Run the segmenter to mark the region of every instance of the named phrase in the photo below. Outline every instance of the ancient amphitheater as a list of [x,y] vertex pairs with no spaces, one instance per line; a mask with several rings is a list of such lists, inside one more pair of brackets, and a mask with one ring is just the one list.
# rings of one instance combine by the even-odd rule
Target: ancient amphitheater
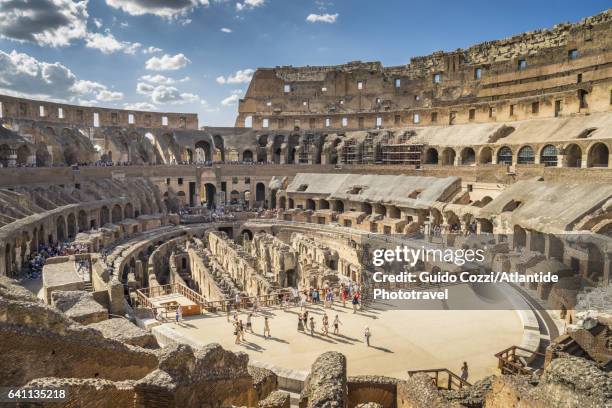
[[[612,407],[612,10],[582,20],[452,51],[412,58],[409,65],[390,67],[358,61],[336,66],[258,68],[239,106],[235,128],[203,127],[195,114],[159,113],[66,105],[0,95],[0,386],[24,389],[51,388],[66,390],[66,400],[19,406],[118,407],[386,407]],[[442,283],[385,284],[385,289],[445,289],[450,300],[431,303],[419,310],[373,299],[374,250],[400,245],[427,248],[482,249],[486,255],[480,265],[430,261],[386,266],[386,270],[481,274],[499,270],[529,276],[545,271],[558,279],[553,283],[500,284],[486,289],[479,285]],[[306,310],[313,319],[302,330],[298,321]],[[325,333],[323,315],[329,318],[329,334]],[[470,369],[460,376],[464,360]],[[331,322],[339,318],[338,333]]]

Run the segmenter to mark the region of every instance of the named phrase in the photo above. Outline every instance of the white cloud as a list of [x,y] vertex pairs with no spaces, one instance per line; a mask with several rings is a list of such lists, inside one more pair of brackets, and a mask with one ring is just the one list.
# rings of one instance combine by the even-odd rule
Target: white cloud
[[124,96],[122,92],[111,91],[107,90],[101,90],[96,97],[97,101],[108,102],[122,100]]
[[228,33],[232,33],[233,31],[233,30],[229,28],[224,27],[220,29],[221,32]]
[[220,84],[234,84],[247,83],[251,81],[255,70],[248,68],[249,69],[239,70],[233,75],[234,76],[230,75],[226,78],[222,76],[217,77],[216,82]]
[[232,106],[237,104],[240,99],[240,96],[235,94],[232,95],[222,100],[221,103],[224,106]]
[[138,83],[136,89],[137,92],[144,95],[151,95],[154,90],[155,90],[155,86],[145,83]]
[[98,33],[88,33],[86,40],[86,47],[99,50],[103,53],[110,54],[117,52],[123,52],[127,54],[134,54],[143,45],[137,42],[134,43],[122,41],[118,41],[108,29],[106,34]]
[[199,102],[206,103],[202,101],[199,96],[191,93],[180,92],[176,87],[164,85],[153,85],[141,82],[137,84],[136,91],[140,94],[149,96],[154,104],[173,104],[175,105],[189,103]]
[[103,24],[102,20],[98,18],[94,18],[93,21],[94,25],[99,29],[103,26]]
[[221,105],[226,106],[231,106],[236,105],[241,98],[241,94],[244,92],[241,90],[233,90],[230,96],[226,98],[221,101]]
[[338,13],[334,14],[324,13],[326,14],[309,14],[306,19],[306,21],[311,23],[315,23],[319,22],[332,24],[336,22],[339,15]]
[[151,94],[151,98],[153,103],[162,104],[181,104],[197,102],[200,100],[199,96],[189,93],[181,93],[177,88],[163,85],[160,85],[155,88]]
[[188,77],[189,76],[180,79],[176,79],[164,76],[165,75],[156,74],[158,75],[145,75],[140,78],[142,80],[151,83],[160,85],[170,85],[189,81],[192,78]]
[[154,111],[158,109],[156,106],[150,103],[146,102],[139,102],[131,104],[128,103],[124,104],[124,108],[128,110],[152,111]]
[[177,70],[184,67],[191,62],[184,54],[181,53],[173,56],[166,54],[161,57],[153,57],[146,62],[146,69],[156,71],[162,71]]
[[102,101],[117,100],[124,95],[119,92],[110,91],[104,84],[93,81],[78,78],[71,70],[59,62],[51,63],[40,61],[26,54],[13,51],[9,54],[0,50],[0,91],[18,96],[72,102],[92,100]]
[[0,37],[21,42],[32,42],[42,46],[56,47],[69,45],[72,40],[86,37],[88,16],[87,7],[87,0],[78,1],[68,0],[38,0],[34,1],[18,0],[1,0],[0,5]]
[[157,16],[170,18],[184,15],[191,11],[195,8],[201,6],[209,6],[209,0],[106,0],[106,3],[113,8],[120,9],[125,12],[132,15],[137,15],[152,14]]
[[240,12],[244,10],[251,9],[262,6],[265,4],[265,0],[243,0],[245,1],[241,3],[239,2],[236,3],[236,10]]
[[159,48],[152,46],[148,46],[150,47],[145,48],[142,50],[143,54],[152,54],[164,51],[160,48]]

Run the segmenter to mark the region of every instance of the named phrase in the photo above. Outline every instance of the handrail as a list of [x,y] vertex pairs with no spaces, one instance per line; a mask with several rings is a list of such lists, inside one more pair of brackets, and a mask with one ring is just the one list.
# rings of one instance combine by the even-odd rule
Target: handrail
[[[415,374],[419,373],[434,374],[431,378],[435,386],[439,389],[444,389],[449,390],[456,389],[460,389],[471,386],[471,384],[454,373],[446,368],[441,368],[437,369],[430,369],[412,370],[406,371],[411,378]],[[445,386],[440,386],[440,374],[444,374],[448,375],[447,381]]]
[[[538,357],[545,357],[545,354],[514,345],[503,350],[495,354],[495,356],[498,360],[498,367],[502,374],[510,374],[514,375],[518,374],[525,375],[530,375],[533,371],[529,364]],[[517,358],[517,350],[524,351],[531,354],[526,361],[526,364],[521,363]]]

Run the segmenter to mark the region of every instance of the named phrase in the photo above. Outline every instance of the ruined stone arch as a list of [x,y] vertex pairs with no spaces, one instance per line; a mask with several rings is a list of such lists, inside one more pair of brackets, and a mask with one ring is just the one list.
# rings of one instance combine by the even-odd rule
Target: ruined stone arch
[[253,162],[253,152],[250,150],[244,150],[242,154],[242,161],[245,162]]
[[602,142],[595,142],[587,147],[587,167],[609,167],[609,160],[610,150],[608,146]]
[[278,207],[282,209],[286,209],[286,205],[287,205],[286,201],[287,201],[285,196],[281,196],[278,201],[279,203]]
[[195,162],[201,164],[209,162],[212,162],[212,148],[210,142],[201,140],[195,144]]
[[434,149],[436,148],[431,147],[426,150],[425,157],[425,164],[430,164],[435,165],[439,163],[438,150]]
[[473,148],[471,147],[465,147],[461,150],[461,154],[460,156],[462,165],[472,165],[476,163],[476,154]]
[[319,202],[320,209],[330,209],[330,204],[328,200],[322,199]]
[[314,211],[316,208],[316,206],[314,200],[309,198],[309,199],[306,200],[305,205],[305,209]]
[[87,231],[89,227],[88,216],[85,210],[80,210],[78,214],[78,226],[79,232]]
[[288,209],[294,209],[295,207],[294,200],[292,198],[288,198]]
[[133,206],[132,204],[128,202],[125,206],[124,209],[124,217],[125,219],[129,219],[134,218],[134,211]]
[[256,184],[255,199],[255,201],[259,203],[263,203],[265,202],[266,192],[266,188],[264,182],[260,182]]
[[582,163],[582,150],[579,145],[574,143],[570,143],[563,148],[564,156],[564,167],[581,167]]
[[230,196],[229,198],[230,204],[237,204],[240,200],[240,195],[239,191],[235,190],[233,190],[230,192]]
[[77,222],[76,217],[74,213],[70,213],[67,217],[67,225],[68,237],[73,239],[76,235],[77,231]]
[[64,216],[61,215],[57,217],[55,222],[56,226],[56,238],[58,242],[62,242],[66,240],[66,222]]
[[493,150],[491,147],[487,146],[482,146],[478,153],[478,163],[481,164],[491,164],[493,161]]
[[454,165],[455,161],[456,154],[455,150],[449,147],[446,147],[442,152],[442,165]]
[[526,233],[525,229],[518,225],[513,226],[513,247],[516,249],[525,248],[526,244]]
[[122,216],[123,212],[120,205],[119,204],[115,204],[112,209],[111,218],[112,223],[117,223],[121,221],[122,221],[123,217]]

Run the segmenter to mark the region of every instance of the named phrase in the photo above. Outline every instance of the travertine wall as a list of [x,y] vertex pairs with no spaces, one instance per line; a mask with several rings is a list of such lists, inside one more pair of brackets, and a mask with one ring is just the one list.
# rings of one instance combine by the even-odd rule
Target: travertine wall
[[612,13],[607,11],[574,24],[559,24],[552,29],[535,31],[450,52],[437,52],[427,56],[413,58],[409,65],[385,68],[378,62],[351,62],[340,66],[262,68],[257,70],[245,97],[240,103],[236,126],[244,126],[247,118],[251,119],[253,128],[287,129],[302,128],[335,128],[358,129],[395,126],[411,123],[420,124],[447,124],[504,120],[519,120],[539,116],[551,117],[579,112],[609,110],[610,85],[609,80],[611,72],[608,66],[612,55],[608,51]]

